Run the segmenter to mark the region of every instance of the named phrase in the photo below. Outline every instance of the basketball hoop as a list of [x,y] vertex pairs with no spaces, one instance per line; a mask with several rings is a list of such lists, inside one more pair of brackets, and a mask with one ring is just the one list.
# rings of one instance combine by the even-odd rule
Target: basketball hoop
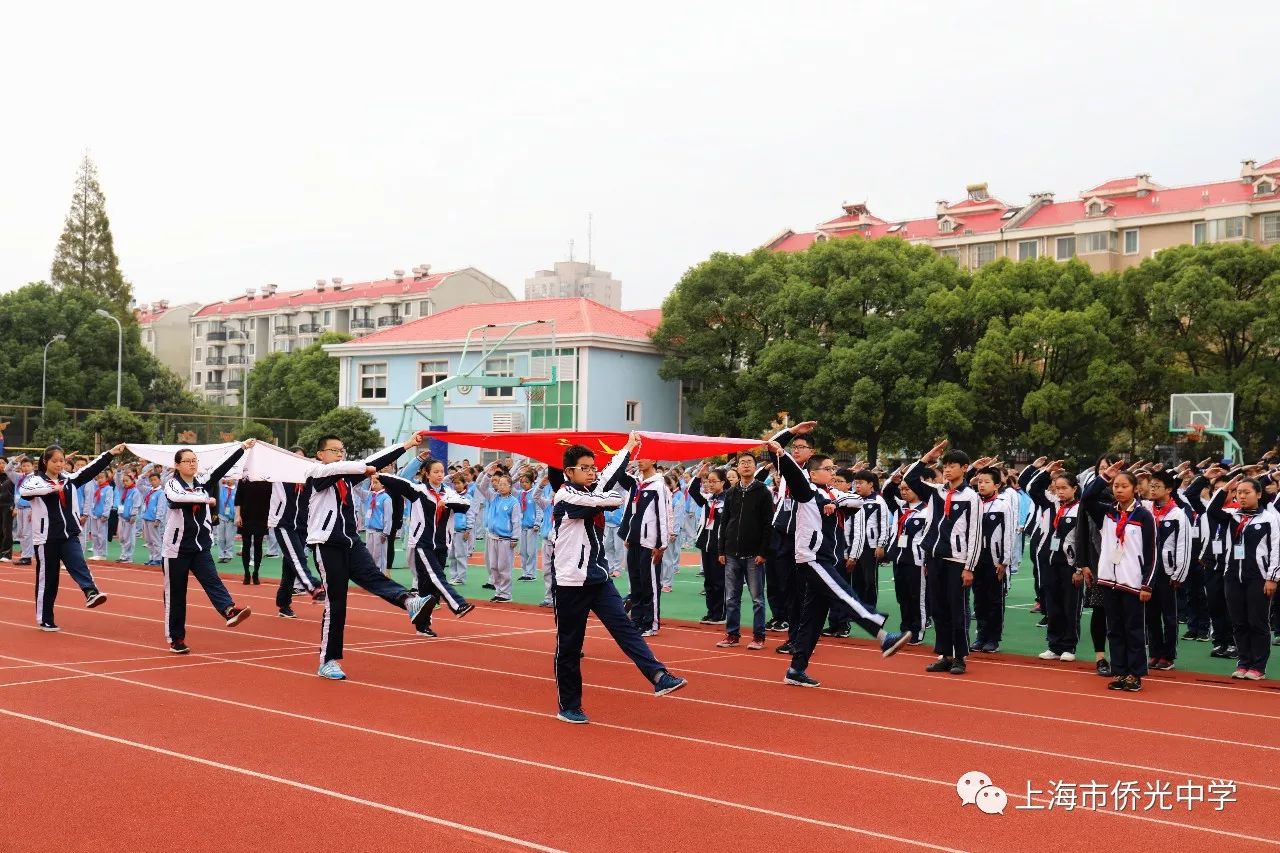
[[1186,440],[1190,443],[1199,443],[1203,441],[1207,425],[1203,424],[1190,424]]

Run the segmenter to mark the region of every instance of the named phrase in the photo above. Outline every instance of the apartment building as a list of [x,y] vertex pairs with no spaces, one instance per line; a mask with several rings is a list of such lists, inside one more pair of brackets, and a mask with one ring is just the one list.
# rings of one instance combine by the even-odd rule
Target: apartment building
[[611,273],[597,269],[593,264],[571,260],[553,263],[553,270],[539,270],[525,281],[525,300],[580,297],[591,299],[616,310],[621,310],[621,282],[613,278]]
[[195,302],[173,305],[167,300],[159,300],[153,303],[134,307],[134,316],[139,325],[141,341],[144,347],[163,364],[180,377],[185,384],[189,385],[191,380],[191,349],[190,316],[201,307]]
[[240,404],[240,392],[255,361],[271,352],[289,352],[315,343],[321,334],[331,331],[351,334],[357,338],[462,305],[513,300],[512,294],[504,285],[473,267],[450,272],[433,273],[427,264],[410,271],[396,270],[391,278],[348,284],[342,278],[318,279],[312,288],[280,292],[275,284],[247,289],[242,296],[201,307],[189,317],[189,330],[191,390],[210,401],[228,404]]
[[1057,201],[1053,192],[1035,193],[1023,204],[1013,206],[989,194],[987,183],[970,184],[959,202],[937,201],[934,217],[895,221],[875,217],[865,203],[846,203],[843,214],[807,232],[784,231],[765,244],[773,251],[801,251],[818,241],[858,235],[869,239],[895,235],[910,242],[927,244],[967,269],[976,269],[1002,256],[1017,260],[1051,257],[1062,262],[1077,257],[1098,272],[1123,270],[1168,247],[1189,243],[1248,241],[1264,244],[1280,243],[1280,162],[1279,158],[1260,164],[1246,159],[1236,179],[1171,188],[1154,182],[1148,174],[1110,180],[1081,192],[1076,199]]

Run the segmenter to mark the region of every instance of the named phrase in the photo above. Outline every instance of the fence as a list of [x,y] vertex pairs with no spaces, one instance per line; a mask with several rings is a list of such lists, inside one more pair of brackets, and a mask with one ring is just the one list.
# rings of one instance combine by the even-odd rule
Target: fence
[[[156,435],[159,443],[217,443],[228,440],[240,428],[242,421],[239,416],[192,413],[132,412],[137,416],[157,426]],[[0,422],[9,421],[9,426],[4,430],[7,452],[44,448],[36,446],[34,435],[41,422],[41,409],[37,406],[0,405]],[[312,421],[292,419],[252,418],[249,420],[262,424],[271,430],[280,446],[287,447],[295,443],[300,433]],[[91,415],[100,414],[103,410],[67,408],[68,426],[73,429],[79,429],[82,422]],[[95,445],[102,442],[94,435]],[[95,447],[96,452],[105,448]],[[76,448],[87,451],[91,448]]]

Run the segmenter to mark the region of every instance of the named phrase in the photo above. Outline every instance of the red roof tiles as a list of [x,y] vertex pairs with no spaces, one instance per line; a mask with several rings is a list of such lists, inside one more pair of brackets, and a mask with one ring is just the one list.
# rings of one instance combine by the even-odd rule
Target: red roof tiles
[[291,291],[283,291],[268,295],[259,294],[252,299],[244,295],[225,301],[205,305],[193,315],[200,318],[256,311],[284,310],[289,308],[306,309],[311,307],[363,299],[377,299],[389,296],[401,296],[412,298],[430,292],[453,272],[432,273],[419,281],[407,276],[404,280],[390,279],[349,284],[345,283],[339,288],[328,283],[322,292],[313,288]]

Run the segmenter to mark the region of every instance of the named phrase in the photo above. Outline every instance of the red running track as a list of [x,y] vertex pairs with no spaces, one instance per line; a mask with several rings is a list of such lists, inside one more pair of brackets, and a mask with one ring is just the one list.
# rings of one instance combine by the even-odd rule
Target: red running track
[[[74,588],[59,603],[60,634],[35,631],[30,571],[0,567],[0,791],[8,818],[0,849],[159,849],[386,850],[409,844],[419,849],[716,850],[751,839],[759,846],[889,850],[1043,850],[1048,837],[1058,849],[1262,849],[1279,847],[1280,692],[1194,674],[1152,677],[1142,695],[1117,695],[1084,669],[985,656],[964,679],[923,673],[929,655],[916,648],[885,661],[868,642],[823,643],[811,670],[824,687],[809,691],[780,684],[786,660],[772,653],[714,649],[717,631],[672,624],[653,643],[655,653],[691,683],[676,695],[658,698],[597,624],[589,632],[584,670],[590,726],[572,727],[555,720],[552,618],[543,610],[484,604],[465,620],[437,619],[440,640],[412,636],[404,613],[353,591],[348,626],[347,683],[315,678],[319,607],[300,606],[296,622],[274,617],[273,586],[231,590],[257,613],[235,630],[224,629],[198,588],[189,593],[191,655],[177,658],[164,650],[159,576],[154,570],[94,565],[108,604],[87,612]],[[1044,792],[1054,780],[1207,785],[1218,778],[1236,782],[1235,801],[1218,811],[1209,803],[1137,810],[1024,810],[1027,783]],[[1004,815],[987,815],[960,803],[955,781],[970,769],[985,772],[1010,795]]]

